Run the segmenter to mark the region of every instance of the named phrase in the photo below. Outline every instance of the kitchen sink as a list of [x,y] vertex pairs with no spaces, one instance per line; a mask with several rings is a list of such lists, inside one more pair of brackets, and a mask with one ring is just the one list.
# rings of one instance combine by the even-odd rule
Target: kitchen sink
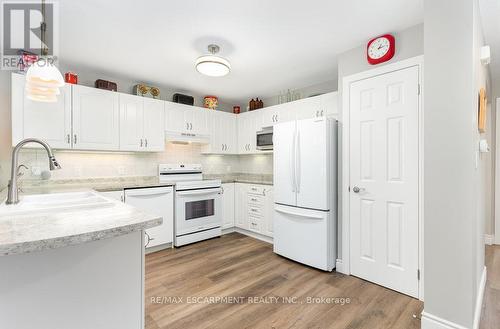
[[7,215],[14,215],[32,212],[46,212],[61,211],[76,208],[90,208],[108,206],[113,204],[114,202],[98,194],[98,193],[90,191],[83,191],[81,192],[59,193],[46,194],[28,195],[22,196],[18,204],[8,205],[4,203],[0,204],[0,216]]

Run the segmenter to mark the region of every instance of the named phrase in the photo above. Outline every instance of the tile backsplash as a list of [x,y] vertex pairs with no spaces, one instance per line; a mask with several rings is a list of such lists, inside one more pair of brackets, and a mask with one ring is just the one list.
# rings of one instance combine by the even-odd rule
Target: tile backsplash
[[[273,170],[272,164],[273,160],[272,154],[244,155],[205,155],[201,153],[202,146],[197,144],[186,145],[167,143],[164,152],[158,153],[131,153],[56,151],[55,155],[63,169],[51,172],[52,179],[92,178],[105,177],[132,176],[156,176],[158,163],[202,163],[204,173],[209,174],[243,173],[272,174]],[[25,172],[23,179],[41,179],[37,171],[48,171],[48,162],[45,150],[27,149],[20,152],[19,163],[30,167]]]

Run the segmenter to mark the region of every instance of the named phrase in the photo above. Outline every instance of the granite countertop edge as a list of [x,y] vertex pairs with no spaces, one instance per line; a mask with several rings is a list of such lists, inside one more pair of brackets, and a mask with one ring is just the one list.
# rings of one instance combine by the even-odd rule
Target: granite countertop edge
[[27,241],[11,243],[0,244],[0,256],[6,256],[26,254],[53,249],[82,244],[85,243],[112,238],[128,234],[137,231],[148,229],[162,224],[163,220],[161,217],[155,217],[139,223],[136,223],[89,232],[84,232],[77,234],[70,235],[31,241]]

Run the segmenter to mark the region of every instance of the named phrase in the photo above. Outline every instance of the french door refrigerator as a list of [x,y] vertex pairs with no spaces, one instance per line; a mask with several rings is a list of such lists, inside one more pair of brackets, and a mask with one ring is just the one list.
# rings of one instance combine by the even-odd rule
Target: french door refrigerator
[[274,215],[274,252],[285,257],[321,270],[330,271],[335,269],[337,244],[336,204],[337,186],[337,121],[331,118],[315,118],[282,123],[275,125],[273,133],[274,155],[274,196],[275,200]]

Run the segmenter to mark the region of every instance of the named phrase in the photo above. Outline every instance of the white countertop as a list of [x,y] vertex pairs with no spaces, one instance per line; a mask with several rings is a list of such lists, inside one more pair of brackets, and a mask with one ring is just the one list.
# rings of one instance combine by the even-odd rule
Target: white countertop
[[43,210],[38,212],[12,213],[5,211],[0,212],[0,256],[21,254],[44,250],[57,248],[124,235],[135,231],[147,229],[162,224],[162,217],[146,213],[126,204],[107,198],[109,202],[98,206],[81,206],[64,209]]

